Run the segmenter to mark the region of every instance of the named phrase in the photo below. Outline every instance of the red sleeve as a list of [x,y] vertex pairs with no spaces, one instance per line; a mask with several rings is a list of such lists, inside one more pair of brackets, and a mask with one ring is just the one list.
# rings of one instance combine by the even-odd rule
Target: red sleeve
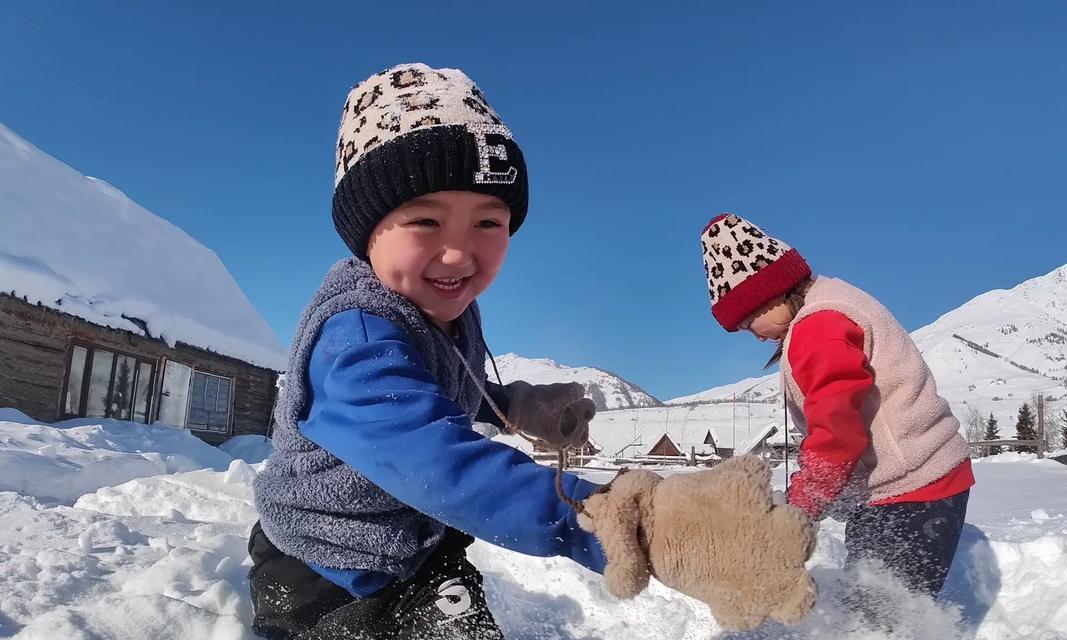
[[864,399],[873,381],[864,350],[864,331],[844,315],[835,311],[821,311],[801,320],[792,328],[787,356],[795,381],[805,397],[803,411],[807,422],[808,434],[801,444],[799,459],[800,470],[792,476],[787,501],[803,510],[814,520],[819,520],[825,508],[837,498],[846,485],[869,441],[861,410]]

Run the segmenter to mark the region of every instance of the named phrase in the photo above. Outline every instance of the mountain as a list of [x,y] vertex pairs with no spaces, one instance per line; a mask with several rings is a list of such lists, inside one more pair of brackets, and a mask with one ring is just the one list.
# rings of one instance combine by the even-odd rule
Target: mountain
[[670,405],[681,405],[697,403],[731,402],[736,398],[737,402],[746,401],[751,402],[774,403],[778,402],[779,391],[778,374],[775,373],[756,378],[747,378],[735,383],[709,389],[695,394],[680,397],[665,401]]
[[[517,380],[523,380],[533,384],[542,384],[562,382],[577,382],[583,385],[587,395],[596,403],[598,410],[626,409],[661,406],[661,402],[636,385],[608,371],[591,367],[570,367],[546,358],[525,358],[513,353],[508,353],[494,358],[504,384]],[[490,381],[496,382],[496,376],[488,359],[485,366]]]

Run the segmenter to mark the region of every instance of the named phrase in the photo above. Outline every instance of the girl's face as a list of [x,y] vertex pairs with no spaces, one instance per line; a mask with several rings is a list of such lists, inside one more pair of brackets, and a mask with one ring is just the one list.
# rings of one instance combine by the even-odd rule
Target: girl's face
[[391,211],[374,229],[368,245],[368,257],[374,271],[384,285],[410,300],[432,321],[446,331],[477,296],[487,289],[501,268],[509,243],[510,209],[500,198],[471,192],[446,191],[433,193],[416,198]]
[[779,296],[766,304],[739,325],[740,329],[748,331],[762,342],[767,340],[780,341],[784,340],[794,316],[790,306],[784,296]]

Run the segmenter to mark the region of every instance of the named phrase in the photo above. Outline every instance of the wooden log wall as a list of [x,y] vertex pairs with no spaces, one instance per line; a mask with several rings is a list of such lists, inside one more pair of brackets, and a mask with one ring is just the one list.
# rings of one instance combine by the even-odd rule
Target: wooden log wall
[[171,349],[164,342],[123,330],[104,327],[70,315],[5,294],[0,294],[0,407],[13,407],[42,422],[53,422],[62,418],[61,408],[68,360],[72,344],[86,344],[116,352],[134,355],[153,362],[155,366],[155,386],[152,393],[152,416],[156,415],[163,364],[167,360],[175,360],[201,371],[233,379],[233,407],[231,431],[227,434],[193,431],[203,439],[216,445],[234,435],[266,433],[276,392],[276,372],[182,343]]

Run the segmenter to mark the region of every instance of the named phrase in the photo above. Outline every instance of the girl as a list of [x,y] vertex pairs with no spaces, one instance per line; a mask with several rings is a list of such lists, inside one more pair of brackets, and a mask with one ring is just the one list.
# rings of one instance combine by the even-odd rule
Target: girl
[[769,364],[780,361],[783,391],[791,416],[804,436],[799,453],[799,471],[792,475],[786,498],[816,522],[833,511],[846,519],[847,568],[864,559],[878,559],[910,589],[937,596],[942,588],[957,547],[964,520],[970,487],[974,484],[968,448],[947,402],[938,394],[934,378],[910,336],[888,310],[867,293],[839,279],[813,275],[800,253],[738,216],[725,213],[713,219],[702,232],[703,254],[715,319],[728,331],[748,330],[761,341],[774,340],[779,348]]

